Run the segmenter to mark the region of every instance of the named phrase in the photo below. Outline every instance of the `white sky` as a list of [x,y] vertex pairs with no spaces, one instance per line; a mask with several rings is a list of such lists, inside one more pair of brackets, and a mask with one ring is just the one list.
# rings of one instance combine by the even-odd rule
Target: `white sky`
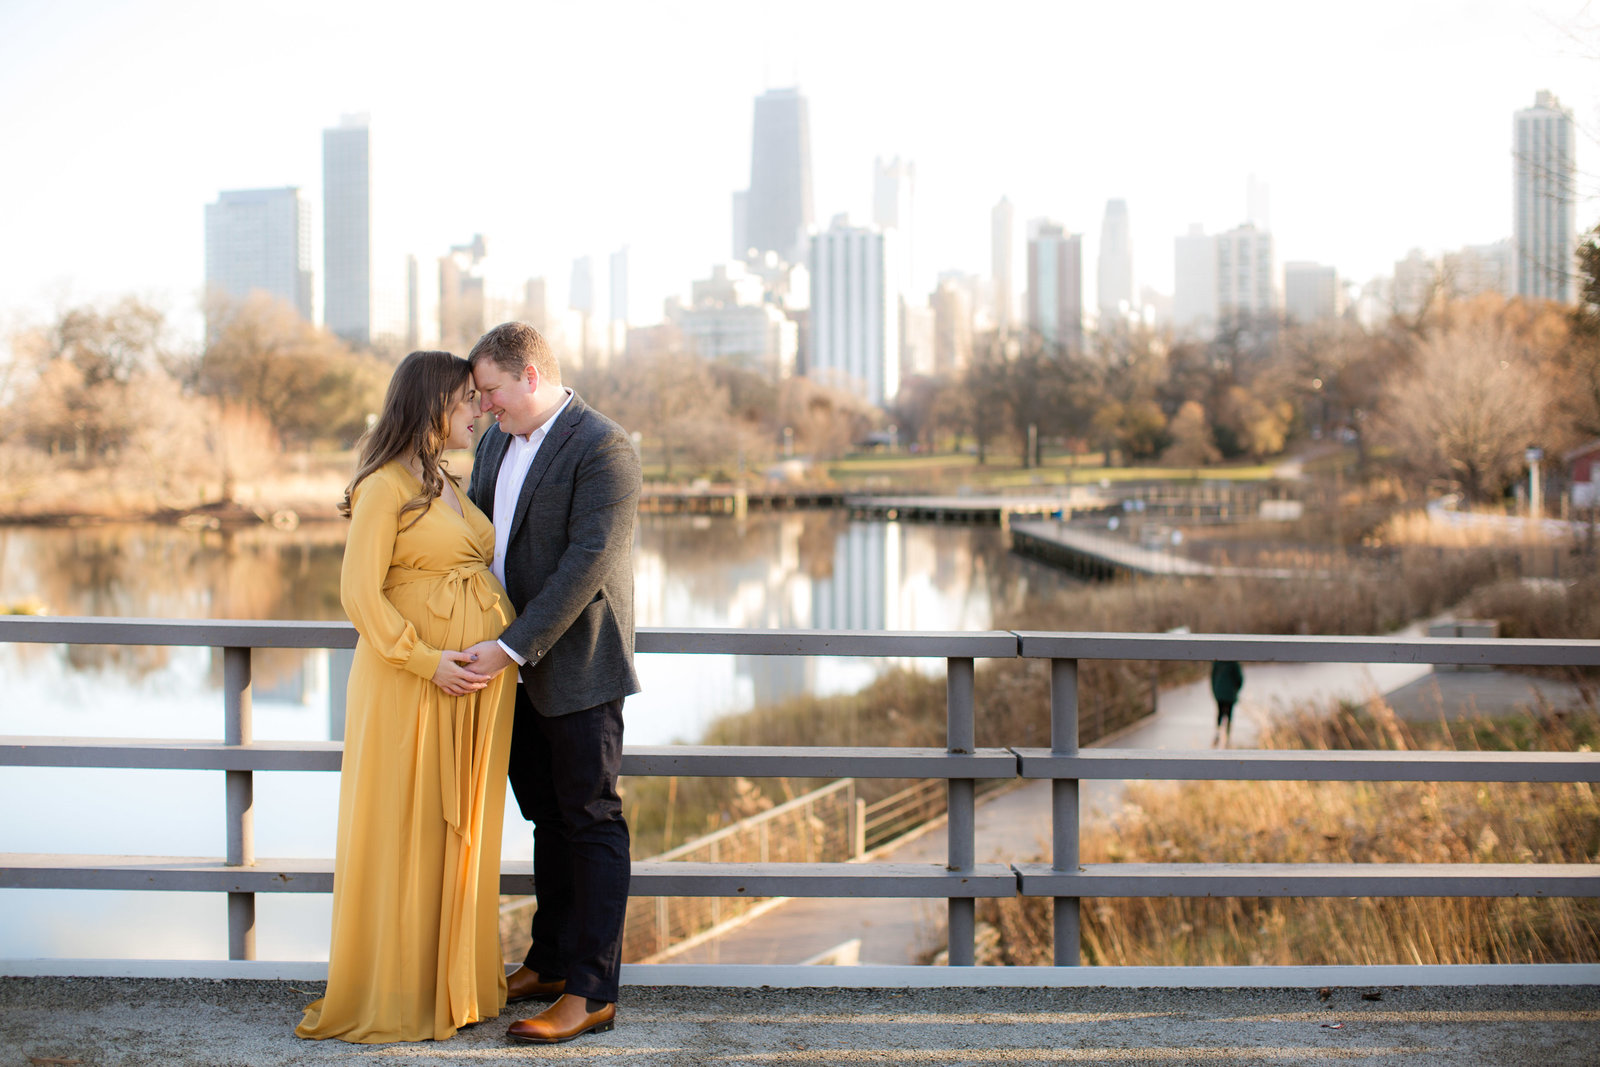
[[632,247],[632,320],[657,320],[662,299],[728,256],[731,191],[747,186],[753,96],[797,81],[810,100],[816,217],[870,217],[873,157],[902,154],[917,165],[917,263],[921,281],[946,268],[988,273],[988,209],[1009,194],[1020,221],[1046,214],[1083,233],[1090,302],[1103,203],[1112,196],[1129,201],[1137,284],[1171,292],[1172,238],[1197,221],[1213,233],[1244,220],[1247,174],[1267,180],[1279,261],[1315,259],[1358,281],[1385,272],[1413,246],[1433,251],[1510,236],[1512,114],[1548,87],[1579,120],[1580,227],[1600,222],[1600,3],[1356,0],[1320,6],[1289,2],[839,2],[559,3],[131,3],[0,0],[0,317],[38,316],[60,301],[142,293],[191,322],[203,280],[203,208],[221,189],[301,185],[320,217],[321,131],[347,112],[368,111],[387,168],[373,175],[377,193],[396,207],[390,239],[427,258],[482,231],[500,265],[519,276],[544,274],[563,293],[573,257]]

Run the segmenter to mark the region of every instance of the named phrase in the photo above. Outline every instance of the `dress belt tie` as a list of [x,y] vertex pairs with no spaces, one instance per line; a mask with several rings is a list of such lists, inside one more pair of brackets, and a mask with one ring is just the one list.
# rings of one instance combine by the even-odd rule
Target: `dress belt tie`
[[[425,719],[433,716],[439,751],[438,768],[442,818],[463,840],[463,846],[470,845],[472,833],[464,815],[471,810],[476,768],[483,763],[492,722],[482,711],[479,691],[454,698],[429,684],[424,690],[419,710]],[[426,606],[436,618],[451,620],[443,647],[456,650],[465,648],[465,610],[469,594],[484,612],[494,607],[497,599],[489,567],[480,561],[448,569],[430,570],[391,565],[383,587],[385,591],[422,581],[437,583],[426,599]]]

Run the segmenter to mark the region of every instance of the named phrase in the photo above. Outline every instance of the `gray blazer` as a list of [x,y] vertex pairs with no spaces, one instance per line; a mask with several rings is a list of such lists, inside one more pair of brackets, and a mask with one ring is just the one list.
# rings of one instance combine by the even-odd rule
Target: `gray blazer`
[[[506,587],[516,617],[499,639],[528,659],[520,674],[532,707],[545,716],[569,715],[640,691],[633,661],[635,635],[631,549],[641,480],[640,461],[626,433],[614,422],[587,406],[575,392],[538,450],[519,494],[505,559]],[[478,444],[469,487],[471,501],[493,519],[497,477],[510,439],[497,425],[490,425]]]

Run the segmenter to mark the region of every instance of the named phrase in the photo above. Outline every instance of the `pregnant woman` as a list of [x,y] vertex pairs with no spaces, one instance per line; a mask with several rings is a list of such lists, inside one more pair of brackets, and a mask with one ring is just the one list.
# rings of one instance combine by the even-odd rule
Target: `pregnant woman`
[[498,936],[501,831],[512,719],[512,675],[479,675],[462,649],[499,635],[510,621],[503,589],[489,571],[494,549],[494,526],[457,486],[440,458],[445,450],[471,448],[476,403],[469,363],[448,353],[423,351],[408,354],[395,371],[380,418],[359,445],[359,465],[340,510],[351,519],[341,578],[341,602],[360,636],[349,681],[338,822],[327,995],[307,1007],[296,1035],[368,1043],[450,1038],[459,1027],[500,1014],[507,989]]

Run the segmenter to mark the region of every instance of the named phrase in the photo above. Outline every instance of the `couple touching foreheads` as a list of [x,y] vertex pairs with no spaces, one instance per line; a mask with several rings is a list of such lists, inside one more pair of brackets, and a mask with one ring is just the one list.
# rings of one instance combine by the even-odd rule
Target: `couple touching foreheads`
[[[414,351],[398,365],[377,421],[359,445],[358,467],[340,510],[351,519],[341,578],[341,600],[360,637],[350,675],[339,810],[328,984],[325,996],[307,1007],[297,1035],[369,1043],[448,1038],[463,1026],[499,1015],[506,1002],[544,1000],[550,1007],[509,1027],[512,1039],[550,1044],[613,1027],[629,874],[629,837],[618,794],[625,697],[636,692],[631,547],[642,472],[628,434],[562,385],[558,366],[545,340],[529,325],[508,322],[484,334],[466,360],[444,352]],[[537,908],[527,960],[508,979],[501,959],[498,924],[501,828],[507,773],[522,815],[533,823]],[[448,450],[472,448],[475,415],[495,418],[479,442],[465,493],[440,458]]]

